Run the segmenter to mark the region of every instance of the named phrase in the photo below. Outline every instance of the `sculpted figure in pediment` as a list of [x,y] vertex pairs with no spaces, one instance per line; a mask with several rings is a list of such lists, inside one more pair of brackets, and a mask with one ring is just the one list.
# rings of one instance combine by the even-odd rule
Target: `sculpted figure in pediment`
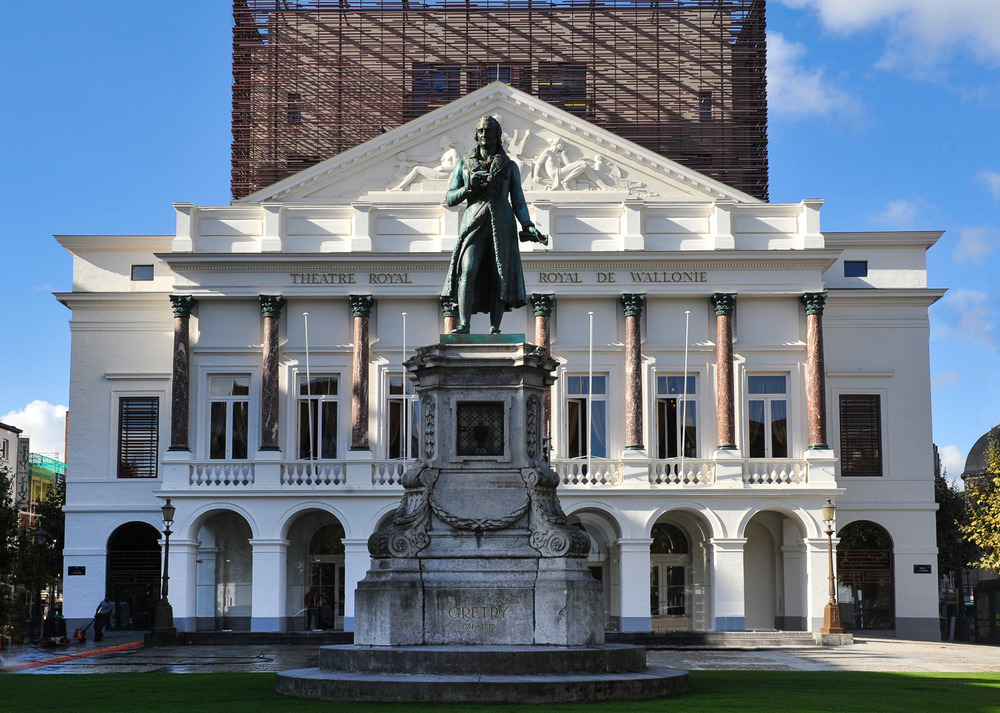
[[613,190],[616,184],[615,167],[601,155],[590,158],[585,157],[572,161],[567,154],[565,141],[559,137],[553,137],[545,148],[533,162],[532,180],[548,190],[570,189],[575,181],[582,180],[590,183],[600,190]]
[[440,143],[443,153],[436,166],[427,166],[417,165],[410,170],[399,183],[389,189],[391,191],[401,191],[419,179],[424,180],[440,180],[447,179],[451,174],[459,159],[459,153],[454,147],[455,142],[451,137],[443,136]]

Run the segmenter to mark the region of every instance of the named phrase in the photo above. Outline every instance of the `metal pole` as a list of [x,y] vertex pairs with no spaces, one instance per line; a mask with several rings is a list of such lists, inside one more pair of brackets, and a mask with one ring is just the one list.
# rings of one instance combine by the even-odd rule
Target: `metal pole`
[[684,355],[683,384],[682,390],[681,429],[679,441],[680,453],[680,477],[685,478],[685,454],[686,420],[687,384],[688,372],[689,344],[689,332],[690,310],[685,310],[686,317]]
[[403,457],[404,461],[408,461],[410,457],[409,444],[408,438],[409,434],[409,425],[411,410],[411,406],[407,392],[407,384],[405,363],[406,347],[406,321],[407,313],[402,311],[402,341],[401,364],[401,386],[403,413],[401,415]]
[[314,421],[311,394],[311,380],[309,354],[308,325],[308,313],[303,311],[304,325],[305,355],[306,383],[306,387],[308,422],[308,428],[310,463],[310,476],[314,475],[315,467],[316,454],[314,430]]
[[588,382],[587,405],[586,437],[587,449],[587,474],[590,478],[592,471],[592,404],[593,382],[593,342],[594,320],[594,311],[589,313],[589,338],[588,361]]

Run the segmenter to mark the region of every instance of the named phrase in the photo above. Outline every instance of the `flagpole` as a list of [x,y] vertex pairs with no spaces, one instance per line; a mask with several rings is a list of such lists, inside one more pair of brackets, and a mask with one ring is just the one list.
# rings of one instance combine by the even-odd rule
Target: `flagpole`
[[685,311],[686,316],[685,331],[684,359],[681,420],[680,446],[681,456],[680,464],[681,466],[681,477],[685,478],[685,461],[686,417],[687,386],[688,368],[689,342],[689,332],[690,310]]
[[592,403],[593,381],[593,343],[594,313],[592,310],[589,314],[589,339],[588,362],[588,379],[586,437],[587,447],[587,470],[588,478],[592,473]]
[[411,409],[406,387],[406,371],[405,367],[406,343],[406,321],[407,313],[402,311],[402,342],[401,365],[401,385],[403,410],[402,417],[402,439],[403,455],[404,461],[408,461],[410,456],[409,451],[409,443],[408,439],[410,414]]
[[306,383],[306,388],[308,420],[309,449],[311,470],[310,475],[314,475],[316,455],[315,450],[314,422],[311,395],[311,380],[309,350],[308,325],[308,312],[303,312],[304,324],[305,355]]

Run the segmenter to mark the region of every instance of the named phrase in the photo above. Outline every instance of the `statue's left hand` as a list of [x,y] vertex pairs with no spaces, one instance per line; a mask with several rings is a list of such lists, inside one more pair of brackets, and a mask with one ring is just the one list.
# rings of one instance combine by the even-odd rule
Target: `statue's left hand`
[[522,241],[530,241],[537,242],[544,245],[548,245],[548,237],[540,232],[535,226],[532,225],[521,231],[520,236]]

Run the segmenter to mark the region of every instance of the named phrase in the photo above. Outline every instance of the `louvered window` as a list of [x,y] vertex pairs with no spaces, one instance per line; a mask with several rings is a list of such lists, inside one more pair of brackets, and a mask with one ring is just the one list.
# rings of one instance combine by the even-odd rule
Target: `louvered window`
[[118,478],[157,478],[158,444],[158,397],[128,397],[120,399],[118,474]]
[[869,394],[841,394],[840,399],[840,456],[842,476],[882,476],[882,458],[880,408],[880,396]]

